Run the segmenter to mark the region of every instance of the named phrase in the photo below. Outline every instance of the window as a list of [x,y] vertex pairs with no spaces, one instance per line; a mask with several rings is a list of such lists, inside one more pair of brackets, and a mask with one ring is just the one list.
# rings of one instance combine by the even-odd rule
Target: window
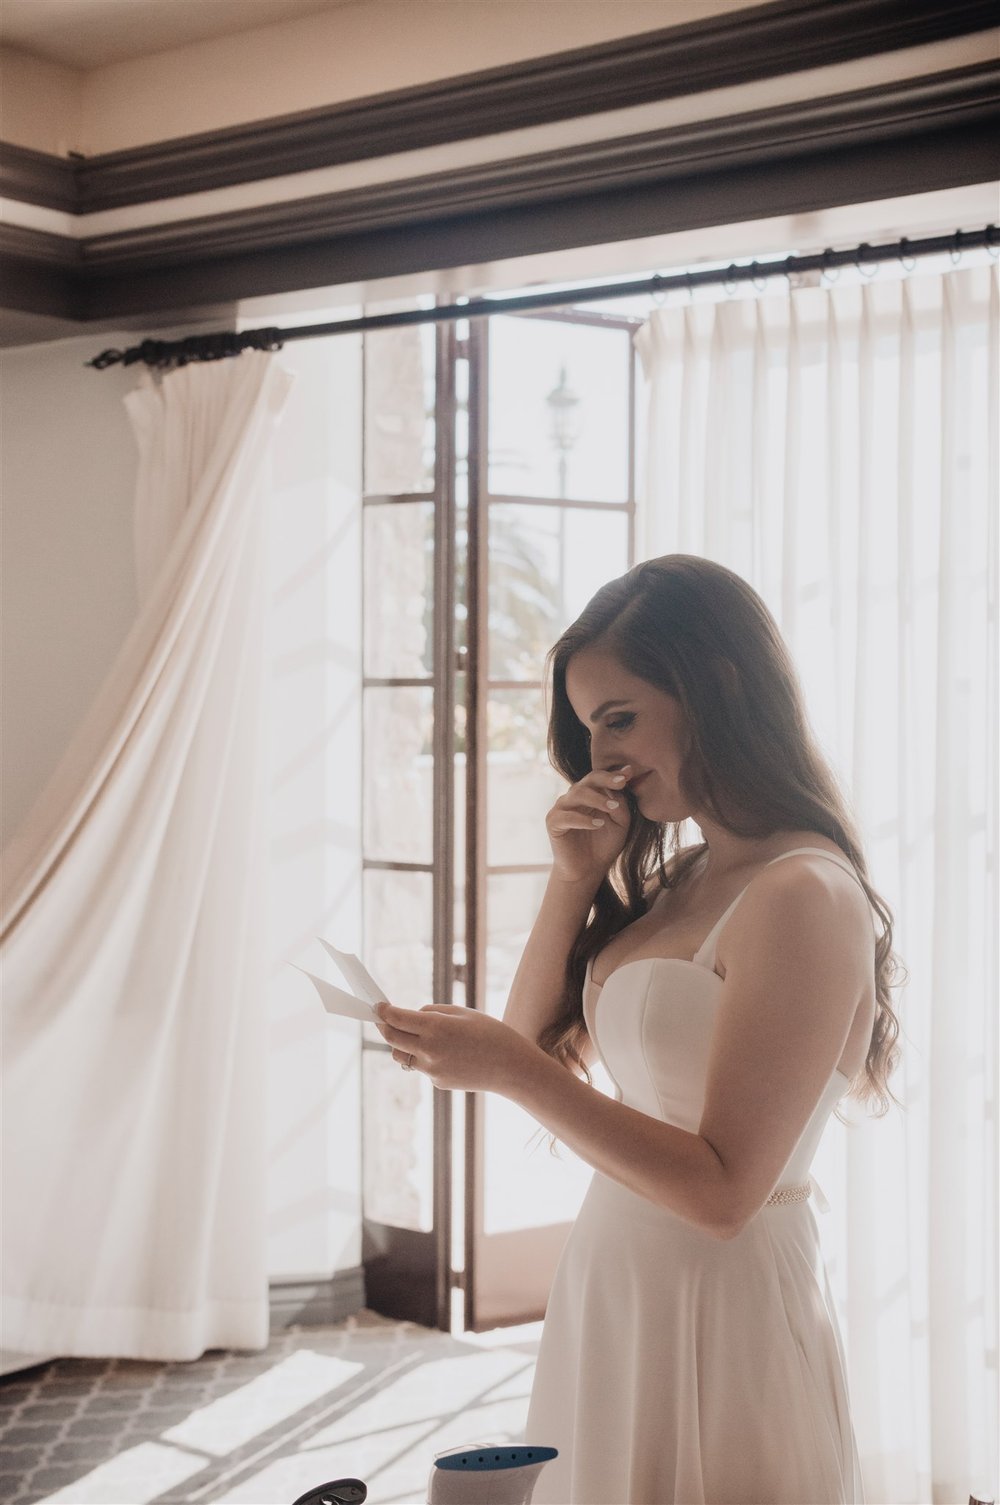
[[[541,898],[551,860],[543,816],[565,786],[548,764],[543,682],[545,653],[598,587],[634,560],[635,372],[631,335],[639,320],[589,311],[568,310],[372,332],[365,339],[364,658],[365,947],[374,971],[406,1006],[450,999],[502,1016],[510,984]],[[452,1288],[465,1288],[465,1326],[476,1328],[540,1318],[561,1238],[575,1215],[591,1171],[564,1147],[556,1160],[537,1139],[537,1124],[504,1098],[436,1092],[424,1076],[402,1072],[376,1030],[364,1028],[365,1219],[379,1228],[379,1310],[448,1328]],[[464,1229],[453,1228],[452,1207],[465,1193]],[[465,1143],[464,1177],[450,1181]]]

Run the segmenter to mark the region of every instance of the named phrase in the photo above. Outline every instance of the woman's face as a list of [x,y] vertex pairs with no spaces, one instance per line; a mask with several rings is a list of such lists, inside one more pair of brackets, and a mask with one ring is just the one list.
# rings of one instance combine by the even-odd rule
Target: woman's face
[[678,776],[687,745],[684,714],[678,700],[628,672],[609,652],[595,648],[581,650],[572,656],[566,668],[566,689],[573,710],[590,735],[592,768],[609,770],[632,764],[629,786],[644,817],[662,823],[684,820],[693,814],[679,787]]

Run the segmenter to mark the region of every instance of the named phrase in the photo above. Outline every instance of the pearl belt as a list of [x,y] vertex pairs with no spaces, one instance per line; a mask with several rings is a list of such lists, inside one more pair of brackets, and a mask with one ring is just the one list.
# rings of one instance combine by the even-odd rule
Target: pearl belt
[[801,1186],[784,1188],[774,1191],[766,1200],[765,1206],[770,1205],[790,1203],[804,1200],[811,1195],[812,1187],[810,1182]]

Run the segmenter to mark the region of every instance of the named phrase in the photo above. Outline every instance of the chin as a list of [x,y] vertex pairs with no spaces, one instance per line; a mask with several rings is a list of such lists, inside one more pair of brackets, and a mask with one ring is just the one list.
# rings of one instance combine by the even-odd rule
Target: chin
[[635,802],[638,812],[647,820],[661,824],[665,824],[673,819],[670,813],[661,810],[653,800],[636,798]]
[[689,818],[689,811],[683,811],[679,813],[669,808],[661,807],[657,801],[648,798],[644,800],[636,799],[636,805],[640,814],[649,821],[663,825],[674,823],[679,824]]

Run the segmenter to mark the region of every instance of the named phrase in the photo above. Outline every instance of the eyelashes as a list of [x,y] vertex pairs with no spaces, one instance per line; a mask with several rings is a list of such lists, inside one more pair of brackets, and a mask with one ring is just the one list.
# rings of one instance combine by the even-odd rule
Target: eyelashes
[[[622,731],[628,728],[634,722],[635,717],[634,713],[626,713],[614,720],[610,720],[605,723],[608,730],[613,731]],[[585,726],[582,729],[586,738],[590,741],[592,736],[590,729]]]

